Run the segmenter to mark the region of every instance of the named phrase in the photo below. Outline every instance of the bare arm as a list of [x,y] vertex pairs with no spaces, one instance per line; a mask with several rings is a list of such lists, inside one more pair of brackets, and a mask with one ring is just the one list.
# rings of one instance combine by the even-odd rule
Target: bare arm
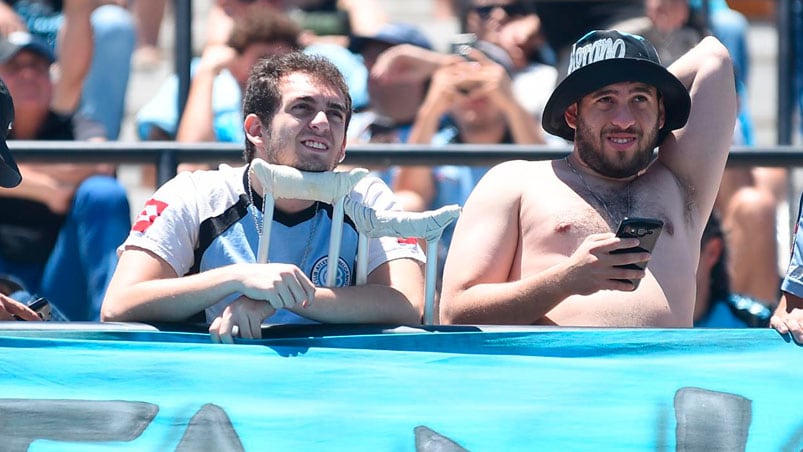
[[530,324],[539,320],[556,305],[572,294],[591,294],[601,289],[634,290],[630,284],[612,280],[625,277],[625,273],[640,278],[644,276],[644,271],[619,269],[613,266],[649,259],[645,252],[638,256],[622,254],[612,255],[610,250],[637,245],[637,239],[620,240],[610,233],[590,235],[572,255],[541,271],[515,279],[511,278],[520,262],[522,232],[520,228],[521,182],[531,180],[525,168],[528,162],[515,161],[502,164],[492,169],[480,182],[472,193],[458,221],[446,263],[440,307],[441,320],[445,323],[499,324]]
[[307,307],[299,307],[291,309],[301,315],[325,323],[363,323],[420,324],[423,313],[424,298],[423,291],[424,286],[422,265],[416,261],[411,259],[398,259],[385,263],[369,274],[366,285],[332,288],[315,288],[315,302]]
[[72,114],[77,108],[81,94],[84,80],[92,62],[93,52],[93,33],[90,18],[92,12],[95,8],[97,2],[93,0],[65,0],[63,9],[64,19],[57,38],[57,46],[59,58],[59,75],[55,82],[52,104],[53,110],[59,113]]
[[[456,94],[456,79],[459,73],[454,66],[445,66],[435,72],[429,89],[422,105],[415,117],[408,140],[409,144],[430,144],[437,130],[443,115],[448,112],[454,101]],[[435,196],[435,184],[430,166],[402,166],[398,171],[393,182],[393,190],[404,210],[413,211],[422,211],[427,210]]]
[[208,45],[205,49],[192,80],[185,108],[179,123],[176,140],[182,142],[216,141],[214,130],[214,115],[212,105],[214,81],[220,73],[236,56],[235,50],[225,45]]
[[726,48],[714,38],[708,37],[669,67],[670,72],[676,75],[689,90],[692,103],[691,112],[686,126],[669,135],[660,148],[659,159],[682,182],[689,186],[698,217],[696,222],[701,231],[715,200],[731,143],[736,118],[736,95],[732,63]]

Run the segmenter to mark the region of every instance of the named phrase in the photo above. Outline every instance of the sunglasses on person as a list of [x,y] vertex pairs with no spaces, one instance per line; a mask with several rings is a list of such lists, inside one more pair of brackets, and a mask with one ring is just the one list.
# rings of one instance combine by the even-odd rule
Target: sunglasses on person
[[527,8],[523,5],[519,3],[514,3],[510,4],[498,4],[482,6],[473,7],[473,11],[483,20],[487,20],[495,9],[499,8],[503,10],[507,16],[522,16],[528,14]]

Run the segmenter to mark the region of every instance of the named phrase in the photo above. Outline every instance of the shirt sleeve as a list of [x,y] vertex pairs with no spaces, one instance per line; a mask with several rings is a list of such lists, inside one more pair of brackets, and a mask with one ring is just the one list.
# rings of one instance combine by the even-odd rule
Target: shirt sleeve
[[803,207],[803,195],[801,195],[801,203],[798,212],[798,216],[792,247],[790,260],[785,277],[780,288],[784,291],[803,298],[803,229],[801,229],[801,223],[803,223],[803,216],[801,211]]
[[187,273],[194,263],[194,252],[197,243],[200,226],[200,218],[197,193],[205,193],[189,173],[182,173],[162,186],[146,201],[142,210],[134,220],[128,239],[118,248],[118,255],[131,246],[148,250],[165,260],[175,271],[177,275],[181,276]]

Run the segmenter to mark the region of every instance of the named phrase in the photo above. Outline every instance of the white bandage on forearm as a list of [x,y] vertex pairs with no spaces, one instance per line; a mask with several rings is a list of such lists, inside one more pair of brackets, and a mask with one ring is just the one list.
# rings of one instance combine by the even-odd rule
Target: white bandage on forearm
[[294,199],[300,199],[332,203],[351,192],[354,186],[370,172],[364,168],[355,168],[348,172],[306,172],[287,166],[270,164],[261,159],[256,158],[252,161],[250,170],[264,188],[264,194],[270,194],[273,198]]
[[424,238],[428,240],[439,238],[445,228],[460,215],[461,209],[458,205],[449,205],[433,211],[417,212],[391,211],[377,211],[369,207],[354,201],[347,197],[344,204],[345,212],[354,222],[358,230],[370,237],[375,238],[381,237]]

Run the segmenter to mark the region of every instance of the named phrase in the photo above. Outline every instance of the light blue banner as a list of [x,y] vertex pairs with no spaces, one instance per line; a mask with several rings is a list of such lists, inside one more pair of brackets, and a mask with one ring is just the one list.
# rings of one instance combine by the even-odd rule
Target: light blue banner
[[205,334],[148,332],[0,331],[0,449],[5,451],[194,450],[343,450],[390,451],[443,450],[501,451],[518,450],[600,450],[631,451],[711,450],[800,451],[803,444],[803,347],[785,341],[773,330],[540,329],[475,331],[470,328],[429,332],[413,329],[384,334],[330,335],[240,342],[234,345],[213,345]]

